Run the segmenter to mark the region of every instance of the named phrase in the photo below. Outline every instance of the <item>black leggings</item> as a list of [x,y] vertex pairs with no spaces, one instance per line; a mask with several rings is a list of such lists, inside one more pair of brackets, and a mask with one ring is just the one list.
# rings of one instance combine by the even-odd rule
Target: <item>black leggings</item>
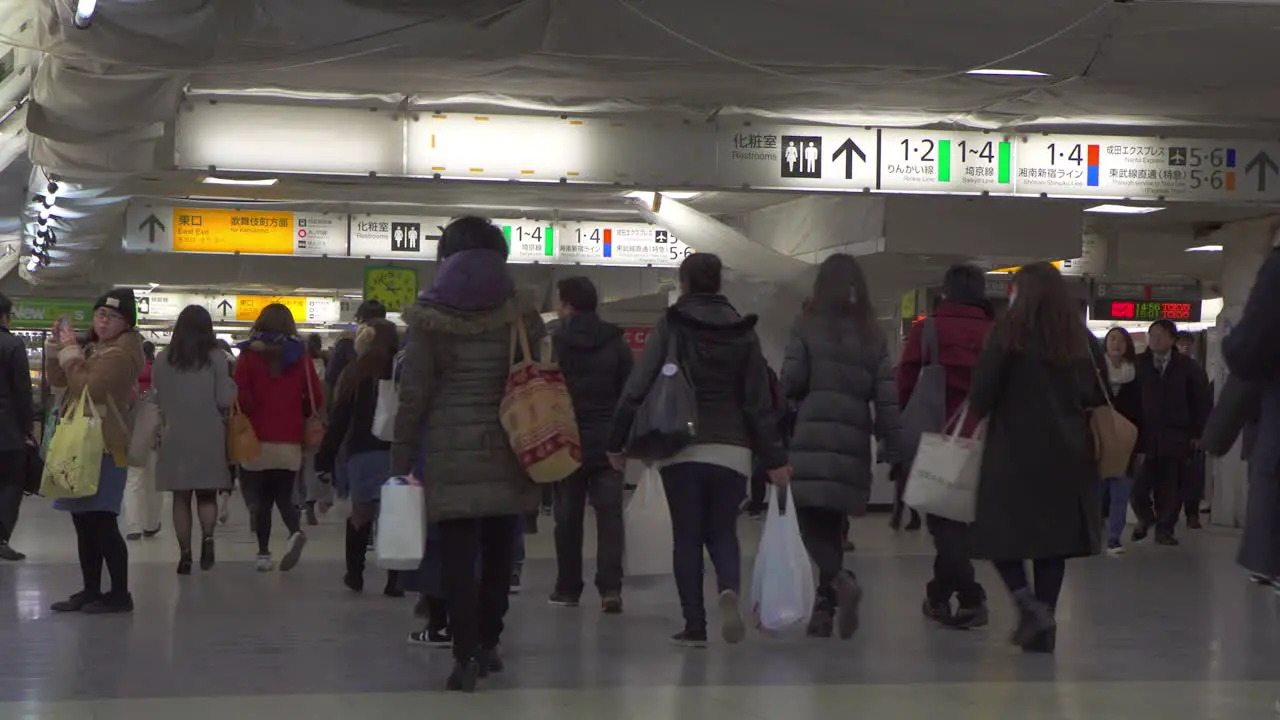
[[[1038,600],[1053,609],[1057,606],[1065,575],[1066,563],[1065,559],[1052,558],[1031,560],[1034,576],[1034,588],[1030,590]],[[1003,560],[993,562],[1002,580],[1011,594],[1015,594],[1030,587],[1025,562],[1020,560],[1010,561]]]
[[97,597],[102,594],[102,569],[105,562],[111,580],[111,595],[121,596],[128,593],[128,550],[124,539],[119,530],[116,513],[106,512],[71,513],[73,522],[76,531],[79,561],[81,566],[85,595]]
[[270,541],[272,526],[272,510],[274,505],[291,535],[301,532],[299,511],[294,502],[294,486],[298,471],[290,470],[273,469],[261,471],[244,470],[242,474],[242,484],[246,481],[255,488],[258,494],[254,507],[257,519],[256,526],[260,554],[268,554],[270,550]]

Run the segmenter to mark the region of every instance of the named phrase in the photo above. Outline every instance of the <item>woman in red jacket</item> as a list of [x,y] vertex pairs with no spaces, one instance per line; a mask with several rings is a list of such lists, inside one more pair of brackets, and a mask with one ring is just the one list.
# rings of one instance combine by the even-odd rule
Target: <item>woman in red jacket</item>
[[[968,397],[972,370],[977,363],[987,335],[994,323],[994,309],[985,296],[985,277],[982,271],[970,265],[957,265],[948,269],[943,282],[943,298],[929,320],[936,330],[939,347],[938,361],[946,368],[946,405],[948,417],[954,417]],[[985,592],[975,578],[975,571],[969,553],[969,525],[930,514],[927,523],[935,545],[934,577],[927,585],[923,613],[929,618],[950,626],[970,628],[986,625],[988,621]],[[898,370],[898,382],[901,406],[905,408],[914,390],[921,367],[926,362],[922,355],[923,322],[918,322],[912,328],[903,351]],[[952,596],[958,599],[958,607],[953,613]]]
[[280,304],[271,304],[264,308],[254,325],[251,338],[240,344],[241,353],[235,367],[235,377],[241,409],[250,420],[262,447],[261,455],[255,462],[243,464],[242,478],[259,493],[255,508],[259,552],[257,566],[262,573],[274,568],[270,548],[272,505],[277,507],[290,534],[287,549],[278,566],[282,572],[291,570],[300,558],[307,539],[301,530],[299,511],[294,502],[294,485],[302,462],[307,416],[325,404],[320,380],[308,355],[305,343],[298,336],[295,322],[288,308]]

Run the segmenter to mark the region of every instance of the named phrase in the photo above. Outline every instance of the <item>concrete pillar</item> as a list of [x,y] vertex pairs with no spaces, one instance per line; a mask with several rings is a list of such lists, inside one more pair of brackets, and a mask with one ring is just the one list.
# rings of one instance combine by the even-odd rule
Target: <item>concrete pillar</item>
[[[1240,319],[1258,270],[1274,243],[1280,224],[1280,218],[1269,217],[1228,224],[1214,235],[1215,241],[1223,245],[1223,270],[1221,284],[1224,306],[1217,320],[1216,326],[1209,334],[1207,365],[1211,380],[1219,392],[1228,373],[1221,354],[1221,340]],[[1213,524],[1234,527],[1242,526],[1245,518],[1247,491],[1247,469],[1238,445],[1224,457],[1209,463],[1209,497],[1212,509],[1210,520]]]

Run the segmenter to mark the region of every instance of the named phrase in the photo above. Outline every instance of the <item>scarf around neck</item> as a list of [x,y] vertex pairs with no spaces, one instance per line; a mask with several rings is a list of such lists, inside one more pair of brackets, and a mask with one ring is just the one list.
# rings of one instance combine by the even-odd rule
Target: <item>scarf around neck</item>
[[1123,359],[1118,366],[1108,358],[1107,364],[1109,380],[1112,387],[1113,393],[1119,393],[1123,386],[1134,381],[1136,374],[1136,369],[1133,363]]

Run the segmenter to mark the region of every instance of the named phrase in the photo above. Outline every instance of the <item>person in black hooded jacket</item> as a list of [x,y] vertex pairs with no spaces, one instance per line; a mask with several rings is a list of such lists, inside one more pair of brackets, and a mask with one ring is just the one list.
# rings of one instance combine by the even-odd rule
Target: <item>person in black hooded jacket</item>
[[785,487],[790,480],[787,452],[782,445],[769,382],[767,365],[755,330],[756,316],[742,317],[721,293],[722,262],[718,256],[706,252],[690,255],[679,268],[680,298],[659,320],[623,391],[607,447],[614,467],[622,470],[624,450],[639,408],[666,362],[668,343],[678,342],[680,363],[686,367],[696,395],[696,424],[693,443],[673,456],[658,463],[671,514],[674,543],[674,570],[686,628],[671,639],[678,645],[701,647],[707,644],[706,615],[703,599],[703,546],[709,553],[716,571],[722,636],[729,643],[740,642],[746,634],[739,601],[741,562],[736,523],[755,455],[777,486]]
[[555,485],[555,539],[559,575],[549,604],[564,607],[577,607],[583,590],[583,531],[586,501],[589,496],[596,515],[598,554],[596,582],[604,613],[615,614],[622,612],[623,544],[623,475],[610,466],[605,450],[616,406],[633,365],[633,356],[620,327],[603,321],[597,313],[598,292],[587,277],[572,277],[559,281],[560,316],[552,333],[554,351],[571,395],[582,444],[582,468],[564,481]]

